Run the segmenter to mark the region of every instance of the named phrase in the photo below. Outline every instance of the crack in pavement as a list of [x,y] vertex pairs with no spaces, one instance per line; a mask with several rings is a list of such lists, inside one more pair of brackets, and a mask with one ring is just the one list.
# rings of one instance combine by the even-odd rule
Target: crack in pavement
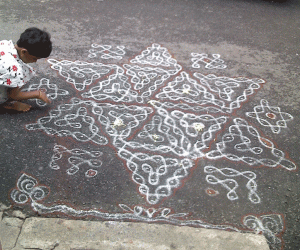
[[16,247],[17,243],[22,231],[24,223],[25,223],[26,219],[24,219],[19,231],[19,233],[17,237],[14,245],[12,249],[14,249]]

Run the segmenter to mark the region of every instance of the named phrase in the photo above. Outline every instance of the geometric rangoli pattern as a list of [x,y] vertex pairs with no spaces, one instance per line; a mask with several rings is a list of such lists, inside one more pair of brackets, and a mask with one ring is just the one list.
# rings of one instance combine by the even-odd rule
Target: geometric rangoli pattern
[[89,50],[89,54],[88,57],[91,58],[111,59],[115,59],[120,60],[125,54],[126,53],[124,49],[126,47],[122,46],[116,46],[114,47],[110,45],[103,45],[93,44],[91,45],[92,49]]
[[282,128],[287,128],[287,121],[293,120],[293,116],[285,112],[282,112],[280,108],[274,106],[270,106],[267,100],[262,99],[259,106],[255,106],[254,108],[254,112],[246,112],[246,116],[253,118],[255,118],[259,123],[261,125],[265,127],[269,127],[272,131],[274,133],[279,134]]
[[[58,99],[59,97],[63,97],[69,95],[69,93],[67,90],[61,89],[58,85],[54,83],[50,83],[50,80],[46,78],[42,78],[39,84],[30,84],[27,88],[21,89],[24,91],[32,91],[39,90],[43,91],[47,93],[47,97],[52,101]],[[36,104],[39,106],[45,106],[48,105],[44,102],[38,99],[36,99]]]
[[76,148],[70,150],[65,147],[61,145],[55,145],[53,149],[54,153],[49,164],[50,169],[58,170],[64,168],[68,175],[74,175],[82,169],[85,169],[85,177],[89,178],[94,177],[98,174],[98,170],[102,164],[101,157],[103,153],[99,151],[88,151]]
[[268,139],[261,136],[257,129],[247,123],[247,121],[241,118],[235,118],[232,125],[230,125],[222,137],[206,155],[207,159],[213,159],[226,158],[232,161],[241,161],[251,166],[258,166],[262,165],[268,167],[281,167],[291,171],[296,169],[296,165],[286,157],[284,151],[277,149],[272,141]]
[[200,63],[205,65],[205,68],[208,69],[224,69],[227,67],[224,61],[225,60],[220,59],[220,55],[218,54],[212,54],[210,58],[209,55],[204,53],[198,54],[200,53],[191,53],[192,58],[191,59],[192,63],[193,61],[192,67],[195,68],[201,68]]
[[228,192],[226,197],[230,200],[235,200],[239,198],[237,194],[236,190],[239,186],[238,182],[232,178],[237,177],[243,177],[247,179],[246,187],[249,191],[248,195],[248,199],[253,203],[260,203],[261,200],[257,193],[257,183],[255,182],[256,176],[255,172],[249,171],[245,171],[241,172],[237,170],[228,167],[219,169],[213,166],[205,166],[203,171],[207,174],[206,177],[206,181],[210,184],[216,185],[218,184],[224,187]]
[[261,216],[253,215],[249,215],[244,217],[243,220],[243,224],[247,227],[253,230],[257,233],[263,233],[269,243],[271,247],[271,249],[282,249],[283,245],[283,241],[281,237],[281,235],[284,231],[284,227],[283,216],[279,214],[267,214],[263,215],[259,215]]

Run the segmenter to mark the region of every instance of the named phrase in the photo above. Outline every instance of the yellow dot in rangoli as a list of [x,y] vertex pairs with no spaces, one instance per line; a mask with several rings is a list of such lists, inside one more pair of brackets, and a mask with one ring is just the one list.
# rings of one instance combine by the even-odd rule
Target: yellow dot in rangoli
[[116,119],[114,122],[113,127],[118,127],[125,126],[125,125],[122,120],[123,119],[117,118]]
[[193,124],[196,131],[201,132],[205,126],[203,123],[195,123]]
[[189,94],[190,90],[191,89],[185,88],[187,89],[183,89],[182,92],[185,94]]
[[149,104],[153,106],[157,103],[159,103],[159,102],[155,100],[152,100],[148,101]]
[[152,136],[154,141],[155,140],[156,141],[159,137],[159,135],[153,134]]

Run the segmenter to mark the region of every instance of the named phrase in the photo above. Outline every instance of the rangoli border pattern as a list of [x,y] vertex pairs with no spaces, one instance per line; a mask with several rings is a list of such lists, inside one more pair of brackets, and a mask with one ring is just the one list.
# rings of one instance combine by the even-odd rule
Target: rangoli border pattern
[[86,210],[76,209],[70,206],[64,205],[55,205],[45,206],[39,202],[46,199],[50,192],[50,188],[40,184],[36,178],[23,172],[18,180],[15,188],[11,191],[10,196],[14,203],[21,205],[30,203],[32,210],[40,214],[47,214],[62,213],[70,217],[79,218],[90,216],[107,220],[118,221],[127,220],[139,222],[161,222],[175,225],[196,227],[210,229],[215,229],[239,232],[248,233],[262,233],[266,238],[269,244],[276,249],[283,246],[283,241],[281,237],[285,229],[283,216],[278,214],[252,215],[254,214],[247,215],[242,218],[242,223],[247,228],[239,228],[229,225],[217,225],[209,223],[199,219],[190,220],[185,217],[188,217],[188,213],[173,213],[170,208],[146,208],[142,206],[135,206],[131,207],[122,203],[118,205],[123,211],[123,213],[110,213],[94,209]]

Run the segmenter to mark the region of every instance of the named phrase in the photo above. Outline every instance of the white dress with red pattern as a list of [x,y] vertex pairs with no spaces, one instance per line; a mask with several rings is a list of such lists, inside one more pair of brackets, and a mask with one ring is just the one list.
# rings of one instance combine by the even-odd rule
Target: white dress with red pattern
[[35,74],[35,73],[32,67],[24,63],[19,57],[16,49],[12,41],[2,40],[0,43],[0,103],[6,102],[7,98],[7,89],[10,88],[21,87],[27,83]]

